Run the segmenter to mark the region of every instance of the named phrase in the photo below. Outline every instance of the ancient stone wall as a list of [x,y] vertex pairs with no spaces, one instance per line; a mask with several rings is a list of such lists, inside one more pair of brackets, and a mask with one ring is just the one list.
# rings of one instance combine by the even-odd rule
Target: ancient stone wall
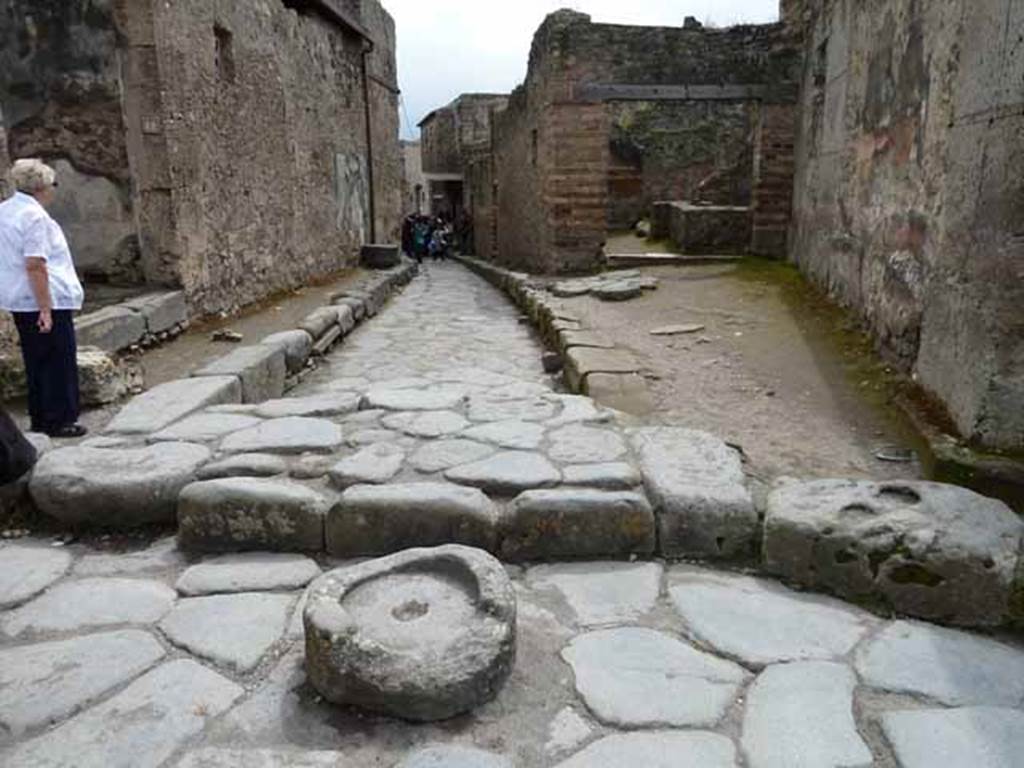
[[423,173],[421,150],[421,143],[414,141],[402,141],[401,146],[403,157],[402,197],[402,213],[406,215],[412,213],[423,212],[427,206],[427,183]]
[[860,310],[883,349],[945,403],[963,433],[986,445],[1020,450],[1024,445],[1024,291],[1021,266],[1024,261],[1024,114],[1021,84],[1024,79],[1024,5],[1017,0],[985,0],[927,3],[916,0],[880,0],[866,4],[848,0],[810,2],[798,146],[794,259],[801,269],[842,301]]
[[459,145],[454,108],[449,105],[433,112],[420,123],[423,171],[429,174],[461,174],[461,161],[459,151]]

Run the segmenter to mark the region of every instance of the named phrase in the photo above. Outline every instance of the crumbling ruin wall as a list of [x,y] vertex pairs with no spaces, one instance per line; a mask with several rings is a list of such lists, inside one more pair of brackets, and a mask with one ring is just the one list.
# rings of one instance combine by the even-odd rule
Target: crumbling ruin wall
[[459,142],[456,127],[455,110],[449,105],[436,110],[427,116],[421,124],[421,145],[423,172],[430,174],[457,174],[461,172],[460,167]]
[[944,402],[963,433],[984,445],[1018,450],[1024,447],[1024,252],[1024,93],[1024,5],[1018,0],[984,0],[932,3],[915,0],[881,0],[866,4],[849,0],[810,3],[803,85],[792,257],[802,270],[861,313],[888,354]]

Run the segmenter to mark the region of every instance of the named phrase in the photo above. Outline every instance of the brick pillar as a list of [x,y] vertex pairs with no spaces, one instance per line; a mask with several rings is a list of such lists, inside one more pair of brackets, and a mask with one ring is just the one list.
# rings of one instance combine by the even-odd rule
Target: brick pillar
[[783,258],[787,255],[788,233],[792,212],[792,201],[794,185],[795,155],[796,106],[788,104],[763,104],[760,109],[754,149],[754,176],[752,192],[752,234],[750,251],[755,254]]

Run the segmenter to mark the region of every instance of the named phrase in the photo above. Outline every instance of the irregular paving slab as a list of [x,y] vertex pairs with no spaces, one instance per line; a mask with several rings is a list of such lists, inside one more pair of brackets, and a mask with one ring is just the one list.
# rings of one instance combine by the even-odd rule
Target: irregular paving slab
[[514,591],[502,564],[483,551],[454,544],[432,549],[414,549],[326,574],[310,587],[304,615],[308,680],[326,699],[416,721],[442,720],[470,710],[495,697],[509,674],[515,657],[516,604]]
[[261,453],[237,454],[203,466],[197,473],[197,477],[201,480],[235,477],[269,477],[287,473],[290,465],[286,459],[278,455]]
[[502,525],[501,536],[501,554],[509,559],[541,559],[557,557],[604,556],[653,553],[655,546],[655,517],[644,494],[626,491],[605,491],[580,488],[564,489],[527,490],[513,499]]
[[299,329],[268,335],[261,340],[260,344],[275,347],[283,351],[285,355],[286,366],[288,374],[295,374],[303,369],[312,352],[313,344],[313,339],[307,331]]
[[68,552],[41,544],[13,544],[5,543],[0,546],[0,611],[24,602],[38,594],[62,577],[71,565],[72,559]]
[[171,426],[152,435],[149,440],[157,441],[207,442],[221,438],[228,434],[252,427],[262,423],[262,419],[240,414],[217,414],[201,413],[189,417]]
[[590,427],[576,424],[564,427],[555,431],[550,434],[550,446],[547,451],[547,455],[554,460],[570,463],[582,463],[611,462],[622,457],[627,451],[627,446],[619,434],[610,430]]
[[194,483],[183,489],[178,501],[179,544],[182,548],[204,551],[228,551],[244,549],[270,549],[280,551],[322,551],[324,524],[328,503],[319,493],[296,483],[254,478],[227,478]]
[[362,397],[354,392],[333,392],[305,397],[270,400],[259,405],[255,411],[256,415],[266,418],[302,417],[318,417],[344,415],[357,411]]
[[144,549],[138,551],[119,553],[88,554],[79,559],[74,568],[75,576],[97,576],[126,575],[155,571],[176,569],[185,563],[184,555],[177,547],[177,541],[173,535],[156,541]]
[[436,385],[419,389],[397,389],[385,384],[372,389],[366,393],[363,403],[365,408],[379,408],[402,411],[427,410],[451,410],[466,401],[467,393],[465,386],[455,385]]
[[101,449],[74,447],[55,450],[42,457],[37,464],[29,484],[30,493],[38,508],[47,515],[69,524],[89,524],[101,526],[134,526],[174,520],[177,495],[182,488],[195,479],[198,468],[210,458],[210,450],[196,444],[167,442],[141,448]]
[[537,424],[520,421],[502,421],[479,425],[465,430],[461,435],[465,438],[494,444],[506,448],[533,450],[539,448],[544,436],[544,428]]
[[979,705],[1020,706],[1024,699],[1024,651],[987,638],[915,622],[899,621],[890,625],[857,651],[856,667],[865,684],[886,690],[927,696],[952,706]]
[[216,748],[211,747],[194,750],[186,753],[180,761],[175,764],[175,768],[265,768],[351,768],[356,768],[353,764],[347,761],[340,752],[301,749],[291,750],[266,749]]
[[1003,503],[956,486],[914,481],[883,482],[826,480],[791,484],[775,490],[768,498],[764,542],[765,569],[808,588],[824,589],[849,598],[881,600],[901,612],[918,617],[970,626],[1000,624],[1009,619],[1014,579],[1024,537],[1024,522]]
[[242,402],[247,403],[258,403],[268,399],[280,397],[283,393],[287,372],[285,354],[283,350],[274,346],[255,345],[238,348],[192,373],[194,377],[231,375],[239,378],[242,389]]
[[343,489],[359,484],[384,484],[397,474],[401,468],[405,457],[405,451],[399,446],[389,443],[373,444],[335,464],[329,471],[330,482],[335,488]]
[[158,768],[182,745],[199,734],[208,723],[230,707],[244,693],[241,687],[191,660],[169,661],[143,676],[112,698],[75,717],[57,728],[46,732],[18,746],[6,755],[11,765],[60,768],[72,764],[77,768],[108,768],[124,766],[135,768]]
[[342,444],[343,436],[341,428],[332,422],[323,419],[300,417],[287,417],[267,421],[254,427],[230,435],[221,443],[221,449],[226,452],[266,452],[288,454],[296,454],[306,452],[330,452],[336,449]]
[[493,454],[497,451],[496,447],[465,439],[455,438],[451,439],[436,440],[426,443],[410,456],[408,462],[410,466],[420,472],[429,473],[440,471],[456,465],[473,462]]
[[17,636],[26,632],[71,631],[120,624],[148,624],[158,621],[171,607],[176,597],[174,591],[160,582],[145,580],[118,578],[89,578],[76,581],[62,583],[35,600],[6,614],[0,621],[0,627],[7,636]]
[[628,623],[636,620],[653,609],[659,595],[662,569],[658,563],[589,562],[542,565],[530,569],[528,573],[529,584],[536,589],[552,588],[560,592],[575,614],[577,623],[583,626],[591,626]]
[[51,724],[65,718],[87,703],[140,674],[164,657],[165,652],[159,643],[148,633],[136,630],[127,630],[82,636],[70,639],[0,650],[0,732],[16,737],[28,730]]
[[423,413],[398,413],[383,417],[382,423],[388,428],[399,430],[413,436],[429,438],[434,438],[457,433],[469,426],[469,422],[460,414],[453,411],[430,411]]
[[499,511],[493,502],[479,490],[446,483],[410,483],[382,486],[358,485],[348,488],[328,514],[326,529],[326,547],[330,554],[343,557],[386,554],[410,547],[457,543],[492,550],[496,548]]
[[221,404],[239,403],[241,399],[241,384],[236,376],[220,376],[170,381],[156,386],[131,400],[108,425],[106,432],[124,434],[146,434],[158,431],[183,418],[206,407]]
[[716,724],[735,700],[748,674],[737,665],[702,652],[666,634],[645,628],[620,628],[597,631],[578,636],[560,654],[575,672],[575,688],[589,709],[601,722],[615,727],[638,728],[665,726],[706,726]]
[[481,488],[486,491],[501,494],[514,494],[524,490],[549,486],[557,484],[561,478],[560,472],[542,455],[538,453],[521,451],[503,451],[488,458],[450,468],[443,475],[454,482]]
[[813,659],[831,659],[846,656],[875,622],[870,615],[830,599],[797,593],[767,580],[679,567],[670,573],[670,598],[692,637],[722,654],[756,668],[778,662]]
[[294,596],[262,593],[242,593],[184,599],[161,621],[159,627],[170,641],[194,654],[242,672],[252,670],[268,650],[284,634],[291,607],[295,600]]
[[719,558],[741,557],[751,553],[757,533],[758,518],[751,497],[744,485],[744,477],[738,453],[710,434],[694,430],[669,427],[653,427],[631,430],[631,439],[639,457],[645,486],[657,514],[659,530],[659,546],[662,555]]
[[871,752],[858,733],[853,714],[853,693],[857,683],[852,671],[844,665],[827,662],[813,661],[771,666],[760,674],[748,692],[741,744],[750,768],[819,768],[823,766],[843,766],[847,768],[869,768],[874,764]]
[[631,765],[637,768],[679,768],[684,765],[699,768],[737,768],[735,749],[729,738],[716,734],[703,732],[655,731],[647,733],[618,734],[606,737],[594,743],[564,762],[558,764],[555,768],[624,768]]
[[556,755],[573,749],[587,740],[593,732],[593,728],[589,722],[579,715],[573,707],[562,708],[551,722],[548,733],[548,739],[545,745],[545,752],[550,755]]
[[953,710],[944,709],[888,712],[882,715],[882,726],[902,768],[1015,768],[1020,766],[1024,752],[1024,713],[1018,709],[1005,709],[989,707],[973,707]]
[[556,412],[556,405],[549,400],[538,397],[534,397],[527,399],[493,399],[491,392],[483,394],[470,396],[467,412],[468,418],[475,422],[518,421],[542,421],[552,418]]
[[513,768],[513,763],[508,759],[496,754],[469,747],[453,745],[436,745],[417,750],[403,759],[395,768]]
[[311,559],[302,555],[267,552],[252,552],[215,557],[188,568],[178,580],[175,586],[180,594],[192,596],[219,593],[250,592],[277,590],[294,590],[304,587],[321,573],[319,566]]
[[638,470],[630,464],[623,462],[611,462],[609,463],[571,465],[563,468],[563,482],[567,485],[575,485],[588,486],[608,490],[624,490],[634,488],[643,481]]

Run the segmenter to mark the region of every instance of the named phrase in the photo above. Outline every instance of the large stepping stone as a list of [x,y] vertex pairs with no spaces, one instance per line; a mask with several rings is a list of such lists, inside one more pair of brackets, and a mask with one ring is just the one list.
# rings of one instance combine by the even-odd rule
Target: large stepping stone
[[417,750],[403,759],[395,768],[513,768],[513,763],[508,759],[499,755],[474,748],[455,745],[434,745]]
[[561,557],[593,557],[653,553],[655,546],[655,517],[644,494],[628,491],[605,491],[580,488],[530,490],[519,494],[512,502],[502,526],[501,547],[502,556],[511,559],[541,559]]
[[497,452],[496,447],[461,438],[454,438],[431,441],[423,445],[410,456],[408,462],[410,466],[420,472],[431,473],[447,469],[457,465],[474,462]]
[[219,414],[201,413],[186,418],[150,436],[150,441],[208,442],[221,438],[229,434],[261,424],[261,419],[241,414]]
[[13,637],[29,632],[74,631],[120,624],[149,624],[158,621],[173,605],[176,595],[172,589],[157,581],[117,578],[90,578],[60,584],[33,601],[4,615],[0,622],[0,629],[4,634]]
[[340,557],[349,557],[387,554],[411,547],[456,543],[492,550],[496,548],[499,511],[493,502],[481,491],[448,483],[410,483],[379,486],[359,485],[348,488],[328,514],[326,529],[326,545],[328,553]]
[[136,629],[91,635],[0,650],[0,732],[17,737],[26,731],[55,723],[71,714],[81,707],[140,674],[164,657],[165,652],[161,645],[148,633]]
[[629,623],[637,620],[654,608],[660,591],[662,567],[655,563],[588,562],[542,565],[529,569],[527,582],[535,589],[555,589],[562,595],[574,613],[578,624],[586,627]]
[[956,486],[914,481],[882,482],[843,480],[825,480],[785,485],[768,496],[763,555],[766,570],[804,587],[827,590],[851,599],[883,601],[902,613],[922,618],[970,626],[1002,624],[1011,618],[1014,580],[1024,537],[1024,523],[1005,504]]
[[80,768],[111,768],[115,766],[130,766],[134,768],[157,768],[165,763],[177,749],[200,734],[209,722],[227,710],[244,692],[240,686],[191,660],[176,660],[165,663],[141,677],[119,693],[59,726],[15,747],[4,757],[11,765],[59,768],[70,765]]
[[534,423],[519,421],[501,421],[483,424],[464,430],[461,436],[468,439],[495,444],[500,447],[514,449],[535,450],[541,445],[544,435],[544,427]]
[[321,573],[319,566],[311,559],[302,555],[267,552],[252,552],[216,557],[190,567],[184,572],[175,585],[180,595],[199,596],[218,593],[252,592],[276,590],[295,590],[306,586]]
[[365,484],[383,484],[392,479],[400,470],[405,458],[405,451],[400,447],[391,443],[381,442],[369,446],[337,463],[329,470],[330,484],[339,489],[344,489],[354,485]]
[[241,593],[184,599],[161,621],[159,627],[171,642],[197,655],[240,672],[247,672],[254,668],[269,649],[284,634],[294,597],[289,595],[258,593]]
[[758,518],[750,495],[744,485],[744,476],[738,453],[710,434],[694,430],[669,427],[653,427],[631,430],[631,439],[639,457],[645,486],[658,518],[660,553],[666,556],[709,558],[715,559],[745,557],[752,553],[757,535]]
[[231,551],[249,549],[285,551],[319,551],[323,549],[324,524],[328,503],[318,492],[293,482],[253,478],[226,478],[194,483],[183,489],[178,500],[179,545],[186,550],[213,551]]
[[810,661],[771,666],[760,674],[748,692],[741,744],[750,768],[819,768],[823,766],[843,766],[847,768],[869,768],[874,765],[872,754],[858,733],[853,713],[853,693],[857,683],[853,672],[846,666],[830,662]]
[[979,705],[1019,706],[1024,699],[1024,651],[991,639],[915,622],[898,621],[890,625],[857,651],[856,668],[866,685],[890,691],[926,696],[952,706]]
[[332,422],[324,419],[301,417],[285,417],[264,422],[256,426],[228,435],[221,444],[221,450],[230,453],[255,452],[264,452],[286,454],[298,454],[308,452],[332,452],[342,444],[343,436],[341,428]]
[[167,442],[141,448],[121,448],[103,449],[72,447],[55,450],[43,456],[37,464],[29,484],[30,494],[41,512],[68,524],[88,524],[100,526],[133,526],[174,521],[177,496],[181,489],[195,479],[198,468],[210,458],[210,450],[197,444]]
[[554,460],[569,463],[589,463],[612,462],[622,457],[628,450],[624,441],[618,433],[608,430],[575,424],[556,430],[550,434],[550,446],[547,451],[547,455]]
[[328,700],[415,721],[443,720],[470,710],[492,699],[510,674],[515,655],[516,604],[514,591],[501,563],[480,550],[454,545],[428,549],[414,549],[326,574],[311,586],[304,614],[307,672],[310,683]]
[[779,662],[803,660],[840,658],[849,653],[875,622],[871,616],[831,599],[793,592],[775,583],[760,579],[689,569],[678,569],[671,572],[669,595],[692,637],[722,654],[756,668]]
[[236,376],[241,382],[243,403],[258,403],[283,395],[287,371],[285,352],[276,346],[254,345],[246,347],[240,347],[193,372],[193,377],[216,376]]
[[627,766],[638,768],[679,768],[684,765],[699,768],[737,768],[736,751],[731,741],[726,737],[706,732],[653,731],[645,733],[615,734],[596,741],[569,759],[558,764],[555,768],[623,768]]
[[972,707],[953,710],[944,709],[888,712],[882,715],[882,728],[902,768],[1018,768],[1024,755],[1024,714],[1021,710],[989,707]]
[[702,652],[666,634],[649,629],[632,627],[594,631],[575,638],[560,654],[575,672],[575,687],[590,711],[604,724],[621,728],[712,726],[721,720],[738,695],[748,673],[737,665]]
[[275,347],[284,352],[287,372],[293,375],[301,371],[312,353],[313,345],[313,338],[307,331],[299,329],[268,335],[261,340],[260,344]]
[[0,545],[0,611],[27,601],[41,592],[62,577],[71,565],[72,559],[68,552],[41,544],[6,544]]
[[220,404],[237,403],[241,402],[241,384],[234,375],[196,379],[180,379],[161,384],[132,399],[108,425],[106,432],[121,434],[145,434],[156,432],[189,415],[206,407]]
[[512,495],[525,490],[556,485],[561,478],[561,472],[540,453],[523,451],[502,451],[487,458],[474,462],[453,467],[444,472],[445,477],[454,482],[481,488],[486,491],[498,494]]
[[306,417],[320,417],[344,415],[357,412],[362,396],[352,392],[332,392],[304,397],[269,400],[259,405],[254,412],[258,416],[265,418]]

